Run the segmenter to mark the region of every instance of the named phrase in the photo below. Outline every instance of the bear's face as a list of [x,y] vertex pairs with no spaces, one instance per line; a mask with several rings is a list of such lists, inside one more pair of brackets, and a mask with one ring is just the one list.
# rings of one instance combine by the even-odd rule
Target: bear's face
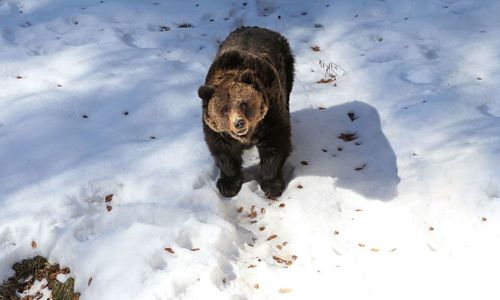
[[244,82],[245,75],[242,75],[238,81],[231,81],[215,86],[201,86],[198,91],[199,95],[203,100],[203,120],[213,131],[228,133],[234,138],[244,143],[249,143],[252,136],[258,124],[266,115],[268,108],[267,101],[263,95],[250,80],[255,80],[251,78]]

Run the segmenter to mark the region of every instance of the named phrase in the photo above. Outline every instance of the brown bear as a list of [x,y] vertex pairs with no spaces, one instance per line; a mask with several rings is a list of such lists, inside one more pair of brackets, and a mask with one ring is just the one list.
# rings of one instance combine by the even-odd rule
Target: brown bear
[[291,133],[289,107],[289,98],[293,83],[294,71],[294,59],[287,40],[277,32],[257,27],[240,27],[231,33],[221,45],[206,77],[205,84],[198,89],[198,95],[202,99],[203,125],[205,140],[217,166],[220,170],[220,177],[216,183],[221,194],[226,197],[232,197],[238,194],[242,185],[242,151],[256,145],[260,158],[258,180],[261,188],[268,198],[280,197],[285,186],[282,171],[283,165],[291,151]]

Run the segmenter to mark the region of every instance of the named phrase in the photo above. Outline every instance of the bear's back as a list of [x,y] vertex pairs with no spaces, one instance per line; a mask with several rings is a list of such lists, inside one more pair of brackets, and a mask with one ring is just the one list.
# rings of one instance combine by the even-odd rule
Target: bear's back
[[218,53],[219,55],[227,51],[236,50],[247,52],[261,57],[266,56],[272,57],[277,54],[286,55],[289,51],[288,41],[278,33],[267,29],[256,27],[241,27],[230,33],[230,34],[221,45]]

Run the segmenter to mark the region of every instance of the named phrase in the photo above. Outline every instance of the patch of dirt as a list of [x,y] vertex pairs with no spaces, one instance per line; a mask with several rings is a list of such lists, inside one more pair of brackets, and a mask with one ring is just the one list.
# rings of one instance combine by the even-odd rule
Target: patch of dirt
[[13,265],[12,269],[15,271],[15,275],[9,278],[0,285],[0,300],[28,299],[40,299],[43,295],[41,291],[36,291],[31,295],[26,295],[21,298],[22,294],[30,290],[36,281],[41,281],[46,280],[47,284],[41,288],[48,288],[51,292],[53,300],[79,300],[80,294],[74,292],[74,279],[69,277],[64,284],[60,282],[55,278],[60,274],[66,275],[70,273],[70,269],[66,267],[61,268],[58,264],[51,264],[43,256],[36,256],[36,257],[24,260]]

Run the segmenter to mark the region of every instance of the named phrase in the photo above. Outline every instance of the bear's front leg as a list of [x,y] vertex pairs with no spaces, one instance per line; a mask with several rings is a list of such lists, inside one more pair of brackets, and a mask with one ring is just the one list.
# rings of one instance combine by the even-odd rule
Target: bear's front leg
[[236,196],[239,192],[241,188],[243,180],[242,176],[241,167],[242,161],[241,156],[241,152],[233,148],[233,151],[225,150],[228,152],[217,152],[213,154],[217,166],[220,170],[220,176],[217,182],[217,187],[222,195],[225,197],[232,197]]
[[208,147],[217,167],[220,169],[220,176],[216,185],[220,193],[225,197],[235,197],[239,192],[243,183],[241,170],[242,160],[241,154],[243,150],[241,146],[237,141],[233,141],[214,131],[204,123],[203,130],[204,128],[205,139]]
[[282,193],[285,187],[285,182],[283,178],[282,169],[285,162],[290,152],[290,144],[289,139],[281,140],[281,143],[264,143],[258,146],[260,158],[260,162],[259,179],[261,188],[268,198],[275,198],[281,196]]

